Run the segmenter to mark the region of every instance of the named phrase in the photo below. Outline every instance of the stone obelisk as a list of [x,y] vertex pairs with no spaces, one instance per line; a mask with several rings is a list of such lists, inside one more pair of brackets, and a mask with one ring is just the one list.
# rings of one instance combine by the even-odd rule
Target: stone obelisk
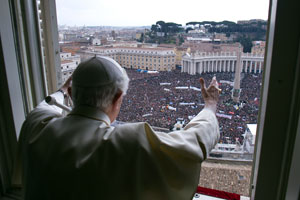
[[239,102],[240,94],[240,84],[241,70],[242,61],[241,63],[241,57],[242,51],[241,53],[241,48],[239,48],[239,51],[237,53],[237,59],[235,72],[234,85],[233,91],[232,93],[232,97],[233,101],[237,103]]

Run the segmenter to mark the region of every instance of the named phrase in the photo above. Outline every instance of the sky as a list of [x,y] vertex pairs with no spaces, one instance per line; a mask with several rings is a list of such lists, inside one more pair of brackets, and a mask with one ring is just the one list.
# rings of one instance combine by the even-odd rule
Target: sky
[[261,19],[267,20],[268,16],[269,0],[186,0],[117,0],[56,0],[58,23],[59,25],[80,26],[86,25],[87,26],[150,26],[158,21],[172,22],[184,25],[188,22],[193,21],[220,21],[227,20],[237,22],[238,20]]

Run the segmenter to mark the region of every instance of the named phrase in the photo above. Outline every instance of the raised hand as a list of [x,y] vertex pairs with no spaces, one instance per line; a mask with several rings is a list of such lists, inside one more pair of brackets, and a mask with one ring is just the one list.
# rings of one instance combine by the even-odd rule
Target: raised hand
[[219,95],[221,91],[222,90],[218,88],[218,84],[216,78],[217,77],[213,77],[213,78],[208,88],[206,88],[205,84],[205,80],[202,78],[200,78],[201,91],[202,95],[203,98],[205,103],[205,107],[211,109],[215,112],[216,112],[216,107],[219,99]]

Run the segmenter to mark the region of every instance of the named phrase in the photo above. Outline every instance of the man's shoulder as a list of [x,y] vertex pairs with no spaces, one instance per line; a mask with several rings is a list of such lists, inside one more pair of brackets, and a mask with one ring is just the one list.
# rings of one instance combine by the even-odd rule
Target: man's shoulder
[[146,124],[145,122],[132,122],[134,123],[129,122],[127,123],[125,123],[119,124],[115,126],[117,130],[126,131],[140,131],[142,128],[143,130]]
[[146,139],[147,135],[147,127],[151,127],[150,126],[148,123],[144,122],[137,122],[135,123],[128,123],[120,124],[115,127],[115,131],[120,138],[123,139],[128,139],[133,141],[135,140]]
[[29,113],[24,122],[23,121],[22,129],[27,129],[31,131],[31,132],[35,130],[36,129],[43,129],[48,123],[54,119],[61,118],[62,116],[61,114],[55,111],[51,110],[47,110],[47,111],[37,108],[35,109]]

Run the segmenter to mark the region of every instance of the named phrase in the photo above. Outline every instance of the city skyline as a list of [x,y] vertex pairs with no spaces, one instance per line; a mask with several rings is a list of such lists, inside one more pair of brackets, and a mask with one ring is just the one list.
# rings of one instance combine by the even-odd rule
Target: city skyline
[[221,21],[225,20],[237,22],[239,20],[262,19],[267,21],[268,13],[269,1],[265,0],[242,1],[240,0],[227,0],[226,2],[221,0],[206,1],[192,0],[183,5],[181,3],[168,0],[162,1],[154,0],[150,2],[143,2],[136,0],[118,1],[120,0],[108,1],[87,0],[83,1],[75,0],[57,0],[56,2],[58,21],[58,25],[79,26],[150,26],[161,20],[168,22],[174,22],[184,25],[189,22],[194,21]]

